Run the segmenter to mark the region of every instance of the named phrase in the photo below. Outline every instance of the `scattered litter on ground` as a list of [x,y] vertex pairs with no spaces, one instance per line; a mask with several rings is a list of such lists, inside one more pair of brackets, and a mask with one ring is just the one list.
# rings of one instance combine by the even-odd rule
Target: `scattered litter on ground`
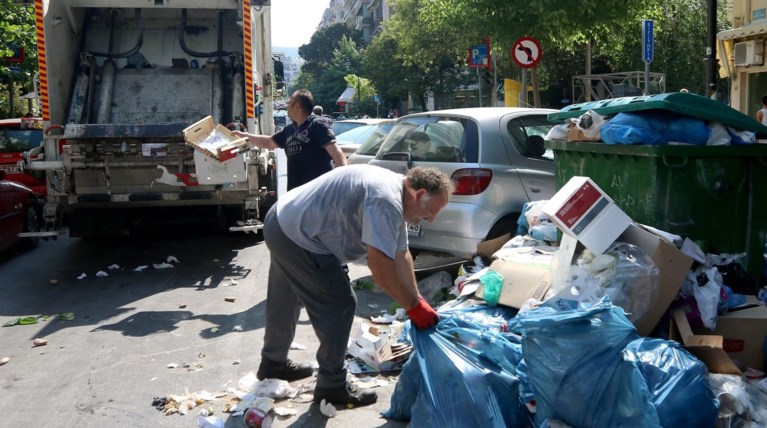
[[357,291],[366,290],[371,290],[375,288],[375,284],[371,281],[370,281],[363,279],[359,279],[354,282],[353,289]]
[[293,350],[305,350],[306,348],[306,346],[296,342],[292,342],[290,346],[290,349]]
[[184,363],[183,366],[185,368],[190,372],[198,372],[204,369],[202,363],[198,362],[194,362],[192,363]]
[[270,427],[272,423],[272,419],[267,412],[257,408],[251,408],[245,413],[244,422],[245,426],[249,428],[252,427],[260,428],[261,427]]
[[199,415],[197,420],[197,424],[198,428],[225,428],[225,422],[221,418],[214,416],[209,416]]
[[226,297],[223,299],[227,302],[235,302],[237,298],[229,296],[227,297]]
[[74,313],[70,312],[65,312],[67,313],[61,313],[57,314],[57,317],[61,320],[66,321],[70,321],[74,320],[76,316]]
[[297,415],[297,411],[295,408],[281,407],[276,407],[273,409],[275,414],[279,417],[284,418]]
[[372,309],[375,309],[379,307],[379,305],[377,304],[368,304],[368,307]]
[[235,332],[241,332],[243,331],[243,327],[240,325],[236,325],[231,329]]
[[107,272],[103,271],[99,271],[96,273],[96,277],[107,277],[110,275]]
[[180,263],[178,259],[175,257],[171,255],[172,256],[168,256],[166,260],[167,263]]
[[206,353],[202,352],[198,353],[197,357],[200,358],[204,358],[206,357]]
[[87,277],[87,274],[86,273],[82,273],[76,278],[79,280],[81,280]]
[[9,327],[17,325],[29,325],[38,323],[41,316],[31,316],[27,317],[22,317],[11,320],[3,324],[3,327]]
[[10,360],[10,358],[8,357],[2,357],[4,358],[0,359],[0,366],[7,364]]
[[51,279],[50,281],[49,279],[49,284],[53,286],[58,285],[58,280],[56,279]]
[[337,415],[337,411],[335,407],[330,403],[328,403],[323,399],[320,404],[320,410],[323,415],[329,418],[333,418]]
[[225,280],[223,285],[228,286],[233,286],[237,285],[238,282],[236,280],[232,279],[227,279],[229,280]]
[[174,369],[180,366],[176,363],[170,363],[165,366],[170,369]]
[[141,272],[149,267],[148,265],[140,265],[133,270],[136,272]]
[[108,270],[115,270],[120,269],[120,266],[116,264],[113,264],[108,266]]
[[158,264],[153,264],[153,267],[156,269],[160,269],[173,268],[174,266],[174,265],[167,263],[160,263]]
[[218,333],[220,330],[220,328],[218,327],[214,327],[209,330],[212,333]]
[[239,359],[235,360],[234,360],[232,364],[234,365],[238,365],[241,364],[241,360]]
[[183,309],[187,307],[187,306],[186,304],[182,304],[178,306],[180,307],[178,308]]
[[49,342],[45,339],[37,338],[33,340],[33,347],[46,346],[48,343]]

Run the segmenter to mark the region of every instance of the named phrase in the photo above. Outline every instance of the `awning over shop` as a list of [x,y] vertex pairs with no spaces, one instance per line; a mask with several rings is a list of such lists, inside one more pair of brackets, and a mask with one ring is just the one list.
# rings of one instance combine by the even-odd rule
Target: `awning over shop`
[[751,24],[741,27],[723,31],[717,33],[717,38],[720,40],[724,40],[745,38],[745,37],[763,34],[767,33],[767,23],[759,23],[757,24]]
[[336,104],[343,105],[343,104],[350,103],[353,99],[356,93],[355,89],[351,87],[347,87],[338,99]]

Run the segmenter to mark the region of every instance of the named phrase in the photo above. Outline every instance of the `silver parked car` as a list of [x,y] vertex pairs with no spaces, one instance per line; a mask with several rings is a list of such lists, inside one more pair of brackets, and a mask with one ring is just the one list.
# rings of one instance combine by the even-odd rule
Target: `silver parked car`
[[508,232],[514,233],[523,204],[529,201],[548,199],[556,192],[553,157],[544,147],[543,138],[554,124],[547,122],[547,115],[558,111],[549,109],[491,107],[455,109],[417,113],[401,117],[386,138],[376,156],[370,163],[402,173],[415,166],[436,167],[448,173],[456,183],[456,191],[450,198],[448,205],[440,212],[432,223],[409,225],[410,245],[413,249],[437,251],[468,258],[476,253],[477,245],[483,240],[497,237]]

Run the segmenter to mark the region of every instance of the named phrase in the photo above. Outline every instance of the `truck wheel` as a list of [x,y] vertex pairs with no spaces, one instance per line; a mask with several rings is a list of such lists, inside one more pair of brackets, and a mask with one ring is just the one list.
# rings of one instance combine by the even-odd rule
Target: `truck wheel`
[[[34,206],[29,206],[25,214],[25,220],[23,228],[23,232],[40,232],[40,225],[37,211]],[[40,238],[36,237],[21,238],[20,245],[22,249],[29,250],[36,248],[39,244]]]

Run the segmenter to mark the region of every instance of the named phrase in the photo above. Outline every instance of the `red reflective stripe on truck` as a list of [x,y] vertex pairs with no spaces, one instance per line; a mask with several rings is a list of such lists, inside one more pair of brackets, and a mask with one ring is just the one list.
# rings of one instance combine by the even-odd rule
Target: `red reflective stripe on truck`
[[253,71],[252,62],[252,36],[251,13],[251,0],[243,0],[243,21],[244,55],[245,77],[246,103],[246,115],[248,119],[255,118],[254,96],[253,79],[252,75]]
[[40,90],[40,94],[42,109],[42,117],[43,121],[49,121],[49,104],[47,78],[47,67],[45,45],[44,30],[43,21],[44,17],[43,8],[43,0],[35,0],[36,33],[39,68]]

